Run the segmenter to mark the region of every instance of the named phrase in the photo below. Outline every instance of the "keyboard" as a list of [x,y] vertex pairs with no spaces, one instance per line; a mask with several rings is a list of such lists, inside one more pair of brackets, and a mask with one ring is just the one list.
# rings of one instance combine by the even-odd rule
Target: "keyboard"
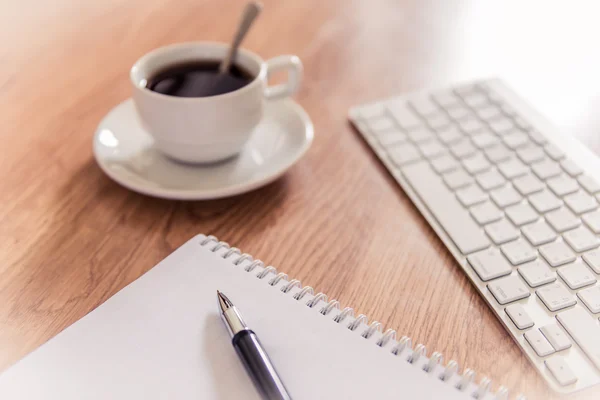
[[515,341],[552,388],[561,393],[569,393],[600,384],[600,198],[600,159],[573,137],[561,133],[500,80],[493,79],[403,95],[355,107],[348,112],[350,120],[443,242]]

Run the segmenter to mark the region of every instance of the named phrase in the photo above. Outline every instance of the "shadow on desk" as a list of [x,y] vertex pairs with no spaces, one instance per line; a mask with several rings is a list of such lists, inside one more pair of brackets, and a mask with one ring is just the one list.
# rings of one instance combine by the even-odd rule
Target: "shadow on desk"
[[168,230],[170,225],[175,223],[190,226],[190,236],[197,234],[199,229],[209,233],[233,220],[247,220],[246,228],[253,234],[259,234],[273,222],[273,211],[277,210],[288,194],[288,176],[286,175],[272,183],[245,194],[220,199],[200,201],[181,201],[155,198],[139,194],[121,186],[109,179],[92,160],[90,160],[75,173],[69,183],[56,194],[56,200],[71,199],[81,211],[72,223],[77,226],[88,225],[96,229],[105,230],[107,234],[116,223],[121,229],[126,228],[147,232],[150,227],[157,228],[157,224]]

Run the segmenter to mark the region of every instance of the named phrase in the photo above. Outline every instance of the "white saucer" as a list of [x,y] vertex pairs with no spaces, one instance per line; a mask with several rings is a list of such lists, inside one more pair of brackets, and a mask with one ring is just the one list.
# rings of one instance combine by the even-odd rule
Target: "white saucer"
[[309,148],[313,139],[313,126],[309,117],[301,106],[289,99],[266,103],[264,118],[241,153],[235,157],[217,164],[203,165],[191,165],[179,163],[168,158],[154,148],[152,137],[141,127],[136,114],[133,101],[129,99],[113,108],[100,123],[95,134],[93,147],[94,155],[100,167],[107,175],[118,183],[139,193],[162,198],[186,200],[199,200],[212,199],[235,195],[249,191],[271,182],[279,177],[298,160]]

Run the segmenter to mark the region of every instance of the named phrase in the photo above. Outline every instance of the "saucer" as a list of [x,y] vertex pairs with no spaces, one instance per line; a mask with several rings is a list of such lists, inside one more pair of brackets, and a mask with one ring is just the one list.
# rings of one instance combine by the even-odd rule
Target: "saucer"
[[154,140],[142,127],[138,119],[132,98],[128,99],[111,110],[100,123],[94,136],[93,151],[97,162],[102,170],[112,179],[123,186],[139,193],[162,198],[184,200],[199,200],[214,199],[244,193],[270,183],[279,177],[302,157],[311,145],[313,138],[313,125],[308,115],[301,106],[289,99],[266,102],[263,119],[240,154],[230,159],[214,164],[197,165],[180,163],[165,156],[154,147]]

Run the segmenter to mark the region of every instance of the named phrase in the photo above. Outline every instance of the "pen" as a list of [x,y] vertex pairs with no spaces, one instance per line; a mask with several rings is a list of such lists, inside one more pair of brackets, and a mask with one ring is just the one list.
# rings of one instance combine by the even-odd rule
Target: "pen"
[[222,318],[229,332],[232,339],[232,343],[247,372],[250,376],[255,386],[263,399],[274,400],[292,400],[276,371],[272,363],[259,341],[255,333],[246,325],[237,309],[229,299],[222,292],[217,291],[218,302]]

